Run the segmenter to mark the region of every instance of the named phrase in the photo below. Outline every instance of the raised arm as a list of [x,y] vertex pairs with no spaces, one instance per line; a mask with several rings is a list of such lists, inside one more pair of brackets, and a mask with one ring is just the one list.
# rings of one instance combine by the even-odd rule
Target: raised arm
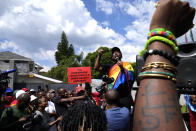
[[83,96],[79,96],[68,98],[63,98],[59,101],[62,102],[72,102],[78,100],[85,99],[86,97],[86,95],[81,95]]
[[94,68],[96,70],[100,70],[98,71],[102,70],[102,66],[101,68],[100,63],[101,57],[104,51],[103,49],[99,49],[98,51],[98,55],[96,60]]
[[[141,81],[135,107],[134,118],[134,131],[184,131],[185,129],[180,109],[179,103],[177,97],[175,79],[175,67],[170,59],[166,59],[165,57],[158,55],[148,55],[145,64],[145,69],[140,75]],[[182,2],[178,0],[161,0],[159,3],[151,21],[150,30],[158,28],[163,28],[170,31],[177,37],[182,35],[189,30],[192,24],[195,12],[195,8],[190,8],[188,2]],[[171,47],[167,42],[163,42],[163,40],[156,40],[150,43],[149,49],[153,50],[157,50],[169,53],[171,56],[175,56],[174,48]],[[161,68],[160,63],[158,68],[154,68],[152,65],[152,62],[162,62],[168,65],[172,66],[172,68],[166,68],[168,69]],[[170,76],[170,78],[163,78],[166,76]],[[171,58],[174,59],[174,57]]]

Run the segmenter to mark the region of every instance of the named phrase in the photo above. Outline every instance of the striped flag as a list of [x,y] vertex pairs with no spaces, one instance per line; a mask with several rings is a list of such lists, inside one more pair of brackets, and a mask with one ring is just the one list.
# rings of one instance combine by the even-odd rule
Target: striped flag
[[123,64],[124,72],[121,71],[120,67],[116,64],[110,69],[109,74],[109,78],[114,78],[114,82],[112,83],[113,87],[113,89],[117,89],[119,85],[124,83],[127,82],[129,89],[131,89],[134,81],[134,70],[130,63],[128,62],[123,62]]

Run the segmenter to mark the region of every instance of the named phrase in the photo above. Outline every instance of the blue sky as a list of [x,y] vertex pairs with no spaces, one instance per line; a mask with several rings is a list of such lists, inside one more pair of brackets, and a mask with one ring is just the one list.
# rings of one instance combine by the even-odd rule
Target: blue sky
[[[78,54],[83,51],[85,56],[89,52],[95,51],[98,47],[103,46],[111,47],[116,46],[120,47],[123,53],[123,61],[127,61],[134,62],[136,54],[145,46],[146,36],[149,30],[149,23],[155,9],[155,4],[156,0],[54,0],[7,0],[5,1],[0,1],[0,51],[11,51],[30,58],[40,65],[43,66],[45,71],[56,65],[54,55],[57,45],[60,40],[61,32],[65,31],[69,42],[73,44]],[[196,0],[188,0],[191,6],[196,7]],[[184,35],[177,40],[180,42],[184,42]],[[196,28],[193,28],[193,33],[196,40]],[[196,23],[196,17],[193,22]],[[189,36],[188,32],[187,36]]]

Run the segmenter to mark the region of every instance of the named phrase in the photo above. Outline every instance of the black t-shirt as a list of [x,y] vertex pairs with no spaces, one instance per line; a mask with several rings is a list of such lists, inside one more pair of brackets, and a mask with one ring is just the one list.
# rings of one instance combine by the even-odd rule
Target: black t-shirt
[[54,102],[56,111],[58,117],[62,115],[62,114],[66,112],[68,107],[67,108],[67,103],[65,102],[60,102],[61,98],[62,97],[57,96],[54,98]]
[[82,103],[91,103],[96,105],[96,101],[91,97],[93,96],[90,96],[84,99],[77,100],[76,99],[75,104]]
[[108,75],[111,68],[114,64],[107,64],[103,66],[102,67],[101,74],[104,75]]
[[35,113],[36,113],[36,119],[35,117],[36,121],[35,119],[33,126],[32,131],[48,131],[49,127],[50,128],[49,124],[50,120],[48,114],[44,111],[43,113],[37,110]]

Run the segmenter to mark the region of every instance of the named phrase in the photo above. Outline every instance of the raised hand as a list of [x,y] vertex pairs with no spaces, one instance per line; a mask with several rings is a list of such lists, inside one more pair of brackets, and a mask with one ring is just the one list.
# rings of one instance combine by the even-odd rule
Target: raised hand
[[103,49],[99,49],[98,51],[98,55],[101,56],[102,56],[102,55],[104,51]]
[[151,30],[155,28],[163,28],[170,31],[177,37],[178,37],[184,34],[191,28],[193,24],[193,20],[195,15],[195,8],[190,7],[189,3],[188,2],[184,2],[177,0],[160,0],[158,3],[156,10],[152,18],[150,25],[150,30]]

